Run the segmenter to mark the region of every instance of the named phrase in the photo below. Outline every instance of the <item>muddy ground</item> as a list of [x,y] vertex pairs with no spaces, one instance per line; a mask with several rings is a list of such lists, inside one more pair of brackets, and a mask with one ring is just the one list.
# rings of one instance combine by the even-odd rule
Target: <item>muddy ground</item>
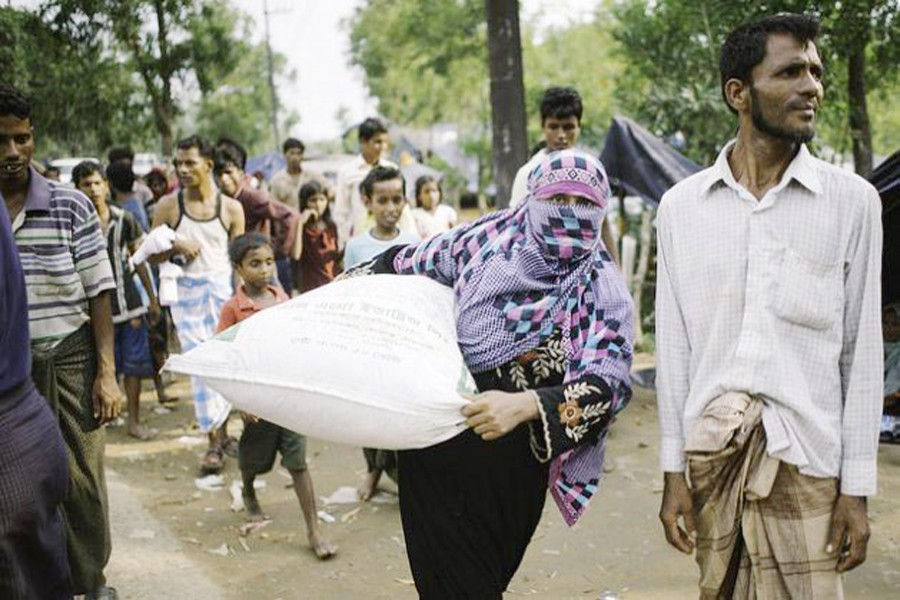
[[[416,598],[406,559],[396,497],[387,493],[383,503],[320,505],[335,521],[321,524],[326,535],[341,548],[337,558],[320,563],[308,548],[299,510],[287,472],[280,468],[261,478],[267,485],[258,495],[273,523],[243,538],[239,532],[246,514],[232,512],[229,486],[239,474],[235,460],[229,458],[222,490],[204,491],[195,486],[198,458],[204,447],[203,437],[192,427],[193,409],[185,400],[170,414],[154,414],[155,396],[144,393],[142,416],[147,424],[162,430],[158,440],[138,443],[125,436],[123,427],[109,429],[107,452],[113,531],[113,553],[107,574],[122,598],[243,598],[266,599],[321,598]],[[657,413],[653,391],[637,389],[635,398],[612,429],[605,482],[585,517],[572,529],[566,527],[553,504],[548,500],[541,523],[506,597],[529,596],[540,598],[597,598],[607,591],[622,599],[695,598],[697,571],[693,561],[666,546],[657,517],[663,482],[657,466]],[[881,445],[879,456],[879,494],[869,501],[872,533],[867,563],[845,577],[848,598],[900,598],[900,445]],[[342,486],[359,486],[364,474],[364,461],[358,449],[310,439],[308,458],[318,497],[330,495]],[[169,388],[184,399],[189,397],[188,384],[178,379]],[[240,419],[232,419],[233,430],[239,430]],[[382,487],[395,491],[389,482]]]

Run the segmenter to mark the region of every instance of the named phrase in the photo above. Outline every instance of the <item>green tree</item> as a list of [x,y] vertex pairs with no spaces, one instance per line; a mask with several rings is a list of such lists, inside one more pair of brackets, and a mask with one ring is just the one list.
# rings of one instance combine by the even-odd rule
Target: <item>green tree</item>
[[900,3],[896,0],[787,0],[745,3],[716,0],[697,2],[690,0],[626,0],[616,5],[614,13],[618,23],[615,33],[627,65],[617,82],[619,101],[643,122],[659,133],[668,135],[680,131],[685,135],[687,153],[704,164],[711,161],[728,132],[734,130],[735,122],[721,98],[718,77],[718,50],[727,33],[737,24],[752,18],[784,11],[815,14],[822,20],[822,35],[818,45],[826,65],[826,100],[821,113],[820,137],[825,143],[840,150],[852,148],[858,173],[866,173],[871,167],[872,137],[868,119],[867,93],[896,81],[896,62],[900,55],[900,21],[896,17]]
[[224,0],[47,0],[42,7],[43,17],[58,31],[66,33],[83,44],[93,44],[96,39],[106,40],[127,59],[127,64],[139,77],[152,110],[155,125],[160,137],[163,154],[170,155],[173,147],[173,133],[180,110],[175,93],[176,87],[192,76],[202,94],[209,93],[236,66],[242,43],[233,37],[239,13]]
[[114,143],[144,144],[152,130],[139,89],[126,66],[117,60],[95,39],[76,40],[65,31],[49,27],[36,12],[20,9],[0,8],[0,62],[4,67],[0,72],[0,80],[8,81],[32,96],[35,101],[34,121],[43,154],[98,154]]

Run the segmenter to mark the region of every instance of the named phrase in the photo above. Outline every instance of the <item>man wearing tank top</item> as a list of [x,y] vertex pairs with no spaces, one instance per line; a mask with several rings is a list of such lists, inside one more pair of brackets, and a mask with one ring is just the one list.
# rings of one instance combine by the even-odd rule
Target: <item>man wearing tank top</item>
[[[160,199],[154,214],[153,227],[168,225],[178,234],[172,250],[153,256],[151,260],[161,262],[171,259],[183,265],[184,275],[178,279],[178,299],[170,307],[182,348],[184,352],[213,337],[222,307],[232,294],[232,270],[228,255],[228,242],[245,232],[244,212],[239,202],[218,192],[212,185],[213,146],[206,140],[195,135],[178,142],[174,163],[180,185],[179,190]],[[222,396],[210,389],[200,379],[192,378],[192,384],[196,419],[201,430],[209,435],[209,446],[199,466],[206,473],[218,473],[224,466],[224,451],[237,448],[227,437],[226,425],[231,406]]]

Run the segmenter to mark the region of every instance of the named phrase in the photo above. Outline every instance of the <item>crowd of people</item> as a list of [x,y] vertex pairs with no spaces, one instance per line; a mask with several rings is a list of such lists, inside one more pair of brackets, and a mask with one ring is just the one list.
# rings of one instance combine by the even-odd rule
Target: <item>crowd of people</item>
[[[598,490],[608,430],[631,396],[633,302],[619,268],[609,219],[610,183],[601,162],[577,148],[583,109],[578,91],[558,86],[545,90],[540,107],[542,146],[516,176],[509,207],[464,224],[442,196],[441,181],[426,175],[411,183],[387,157],[389,131],[382,121],[369,117],[358,126],[359,153],[330,181],[304,164],[305,144],[293,137],[282,144],[286,165],[264,187],[246,173],[247,153],[239,141],[188,136],[177,143],[172,167],[136,178],[129,148],[110,149],[106,166],[88,160],[74,167],[71,187],[46,179],[36,160],[32,101],[12,85],[0,84],[0,340],[0,596],[14,598],[116,598],[103,573],[112,549],[104,469],[105,425],[119,418],[124,389],[127,434],[142,442],[160,435],[139,420],[142,380],[152,379],[160,405],[173,403],[159,374],[174,335],[185,352],[254,314],[342,277],[382,273],[425,276],[454,289],[459,347],[480,389],[462,412],[470,429],[446,442],[420,450],[363,449],[368,472],[359,497],[371,499],[384,472],[397,482],[407,551],[417,590],[425,598],[500,597],[518,567],[550,494],[568,525],[578,520]],[[883,395],[882,367],[879,200],[871,185],[810,155],[823,78],[814,18],[782,14],[736,27],[722,46],[722,96],[738,120],[738,131],[713,166],[673,187],[662,200],[658,221],[657,352],[664,491],[660,516],[668,543],[697,555],[701,597],[841,597],[841,574],[864,561],[868,534],[866,498],[874,494],[879,423]],[[271,470],[278,455],[293,481],[312,551],[326,560],[339,550],[321,534],[303,436],[245,412],[239,441],[227,432],[233,409],[227,399],[193,377],[191,385],[195,422],[209,440],[197,470],[214,475],[236,456],[249,520],[267,519],[254,490],[254,478]]]

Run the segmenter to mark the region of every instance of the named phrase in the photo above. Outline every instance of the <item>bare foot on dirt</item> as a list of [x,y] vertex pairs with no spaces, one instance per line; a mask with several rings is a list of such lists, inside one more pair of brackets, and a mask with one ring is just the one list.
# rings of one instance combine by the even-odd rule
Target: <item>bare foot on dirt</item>
[[261,506],[254,492],[248,493],[242,493],[243,502],[248,513],[247,521],[251,523],[259,523],[270,520],[268,516],[263,513]]
[[129,425],[127,429],[127,434],[130,436],[143,441],[148,441],[153,439],[160,433],[157,429],[145,427],[139,424]]
[[365,502],[371,499],[377,492],[377,488],[381,475],[381,470],[376,470],[368,473],[364,484],[358,490],[361,501]]
[[321,560],[327,560],[336,555],[338,551],[338,547],[332,544],[328,541],[321,538],[318,532],[309,532],[308,537],[309,545],[316,555],[317,558]]

